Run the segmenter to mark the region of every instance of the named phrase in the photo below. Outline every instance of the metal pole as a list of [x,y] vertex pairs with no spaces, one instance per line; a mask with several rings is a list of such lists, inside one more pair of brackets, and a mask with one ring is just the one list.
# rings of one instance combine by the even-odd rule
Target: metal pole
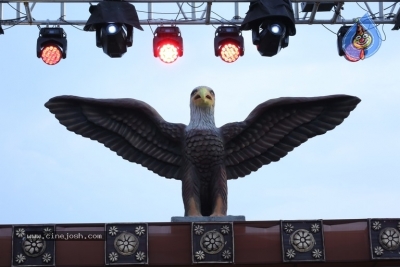
[[60,13],[60,18],[64,20],[66,15],[65,14],[65,4],[66,3],[62,2],[60,4],[60,11],[61,15]]
[[192,19],[195,20],[196,19],[195,4],[197,3],[193,2],[191,3],[192,7],[191,5],[192,15]]
[[20,13],[21,15],[20,10],[20,2],[17,2],[16,7],[16,17],[19,18],[20,18]]
[[152,3],[150,3],[152,2],[148,3],[148,20],[152,20],[153,19],[152,16]]
[[206,15],[205,24],[208,25],[210,24],[210,18],[211,8],[212,2],[207,2],[207,8]]

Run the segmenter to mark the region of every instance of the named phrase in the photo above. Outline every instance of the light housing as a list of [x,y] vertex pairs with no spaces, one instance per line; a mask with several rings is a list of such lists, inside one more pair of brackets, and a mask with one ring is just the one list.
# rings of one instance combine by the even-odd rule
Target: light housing
[[[127,52],[127,47],[131,47],[133,43],[133,29],[134,27],[138,29],[143,30],[140,25],[137,13],[135,7],[129,3],[122,1],[103,1],[96,5],[93,5],[88,9],[91,14],[84,28],[85,31],[96,31],[96,47],[103,48],[103,52],[113,58],[118,58],[123,56],[123,54]],[[110,31],[111,27],[115,30]]]
[[261,55],[270,57],[275,55],[283,48],[287,47],[289,43],[289,36],[294,36],[296,33],[293,10],[290,0],[260,0],[250,3],[249,10],[241,25],[241,30],[252,30],[252,34],[253,44],[256,45],[257,49]]
[[56,27],[53,28],[47,27],[40,29],[39,36],[37,40],[37,57],[42,59],[46,64],[50,65],[54,65],[58,63],[62,58],[66,58],[67,48],[67,44],[66,33],[62,28]]
[[220,56],[222,60],[228,63],[231,63],[237,60],[239,56],[244,56],[244,40],[239,27],[237,26],[221,26],[216,29],[214,40],[214,52],[216,57]]
[[179,28],[175,26],[161,26],[157,27],[154,33],[153,44],[153,53],[154,57],[159,57],[163,62],[167,63],[171,63],[175,61],[179,57],[183,57],[183,39]]
[[338,55],[340,56],[344,56],[345,59],[351,62],[356,62],[359,60],[348,56],[343,50],[342,46],[343,42],[343,39],[345,35],[351,27],[352,26],[343,26],[339,28],[337,35],[337,45]]

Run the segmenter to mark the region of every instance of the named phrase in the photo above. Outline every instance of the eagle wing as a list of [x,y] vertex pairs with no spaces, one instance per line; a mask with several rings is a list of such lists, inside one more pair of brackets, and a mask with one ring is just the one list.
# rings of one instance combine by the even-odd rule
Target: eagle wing
[[224,140],[226,156],[225,163],[227,175],[227,179],[234,179],[245,176],[265,165],[279,160],[295,148],[314,136],[323,134],[333,129],[342,122],[357,105],[361,100],[356,97],[344,95],[335,95],[322,97],[302,98],[286,97],[269,100],[257,106],[243,122],[228,123],[220,128]]
[[126,160],[140,164],[162,177],[180,179],[180,168],[182,164],[182,143],[185,125],[166,122],[152,107],[144,102],[133,99],[97,99],[72,96],[58,96],[49,100],[45,105],[66,128],[75,133],[99,142],[113,151]]

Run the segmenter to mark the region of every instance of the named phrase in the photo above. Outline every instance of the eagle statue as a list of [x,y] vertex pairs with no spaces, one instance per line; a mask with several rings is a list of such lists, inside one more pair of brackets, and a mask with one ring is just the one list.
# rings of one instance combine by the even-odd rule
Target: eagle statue
[[101,143],[128,161],[137,163],[163,177],[182,180],[182,193],[185,212],[185,216],[227,216],[227,180],[243,177],[272,162],[278,161],[289,152],[309,139],[333,129],[343,121],[361,100],[356,97],[345,95],[337,95],[305,98],[295,97],[285,97],[269,100],[258,105],[244,121],[225,124],[221,128],[216,127],[214,120],[215,92],[207,86],[199,86],[192,91],[190,97],[190,121],[188,125],[166,122],[156,110],[146,103],[135,99],[97,99],[72,96],[58,96],[49,100],[45,105],[68,130]]

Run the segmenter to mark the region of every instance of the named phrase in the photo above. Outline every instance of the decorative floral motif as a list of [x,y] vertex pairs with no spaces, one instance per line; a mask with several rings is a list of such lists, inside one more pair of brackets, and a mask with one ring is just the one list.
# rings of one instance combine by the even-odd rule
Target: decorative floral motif
[[118,233],[118,228],[115,226],[111,226],[109,229],[109,235],[114,236]]
[[135,231],[136,235],[140,236],[144,234],[145,232],[145,228],[142,226],[137,226],[135,229]]
[[138,252],[137,252],[135,256],[138,261],[143,261],[146,257],[145,253],[140,251]]
[[390,250],[395,250],[399,247],[400,241],[400,234],[398,230],[394,228],[389,227],[382,230],[379,236],[379,242],[385,249]]
[[294,228],[292,224],[288,223],[286,225],[285,223],[284,230],[285,232],[289,234],[293,232]]
[[315,233],[319,232],[320,228],[320,225],[317,223],[313,224],[311,226],[311,230],[314,234]]
[[215,254],[219,252],[223,249],[224,245],[224,239],[222,235],[218,232],[214,230],[207,232],[201,237],[200,244],[202,248],[206,253],[211,254]]
[[114,262],[118,261],[118,254],[114,252],[111,252],[109,255],[109,260],[112,262]]
[[194,228],[194,233],[197,235],[202,235],[204,233],[204,229],[203,226],[199,225],[195,225]]
[[32,257],[36,257],[42,254],[44,251],[46,247],[46,243],[41,239],[37,237],[31,237],[33,238],[22,239],[24,240],[22,244],[23,249],[25,254]]
[[382,255],[384,251],[382,247],[378,246],[374,248],[374,252],[377,256],[381,256]]
[[131,233],[127,232],[123,232],[118,236],[116,237],[114,242],[114,246],[118,253],[124,255],[131,255],[135,253],[137,249],[139,244],[139,240]]
[[227,234],[230,232],[230,229],[228,225],[225,225],[221,227],[221,232],[226,235]]
[[397,227],[400,231],[400,222],[399,220]]
[[372,229],[376,231],[380,229],[381,229],[381,223],[378,221],[374,221],[372,224]]
[[310,250],[314,247],[315,243],[315,241],[313,235],[308,231],[304,229],[300,229],[296,231],[291,235],[290,239],[291,243],[295,250],[299,251],[300,252],[306,252]]
[[47,227],[44,229],[43,230],[44,235],[48,235],[52,233],[53,231],[53,229],[48,227]]
[[222,256],[225,260],[226,258],[226,260],[231,258],[231,252],[228,250],[226,250],[222,252]]
[[23,263],[26,259],[26,258],[23,254],[19,254],[18,256],[17,254],[15,261],[19,264]]
[[16,230],[16,236],[20,238],[24,237],[25,235],[25,230],[22,228],[20,228]]
[[42,260],[45,264],[46,263],[50,262],[52,257],[51,258],[51,254],[47,253],[46,253],[42,256]]
[[205,254],[204,252],[200,250],[200,251],[195,252],[195,255],[194,255],[196,259],[200,261],[205,259]]
[[318,259],[322,257],[322,251],[321,251],[318,249],[314,249],[312,252],[312,254],[313,258]]
[[288,249],[286,253],[286,257],[290,259],[293,259],[294,258],[296,254],[294,250],[292,249]]

